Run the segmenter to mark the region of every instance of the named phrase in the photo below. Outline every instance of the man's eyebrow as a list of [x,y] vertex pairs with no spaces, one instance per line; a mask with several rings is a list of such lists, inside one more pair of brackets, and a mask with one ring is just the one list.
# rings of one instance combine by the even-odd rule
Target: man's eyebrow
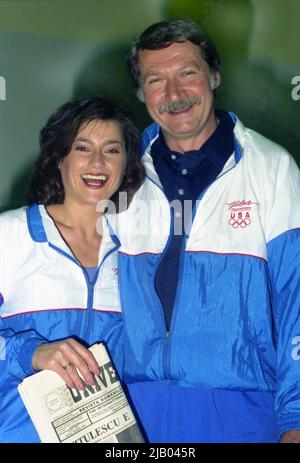
[[[160,69],[156,69],[153,65],[153,67],[150,67],[144,71],[144,77],[148,77],[150,75],[158,75],[162,73],[164,71]],[[189,61],[182,63],[179,67],[178,65],[178,69],[182,69],[188,67],[195,67],[199,69],[200,69],[200,66],[198,62],[194,60],[193,61]]]
[[161,71],[156,69],[148,69],[148,71],[147,69],[143,75],[144,78],[150,76],[154,75],[158,75],[161,74]]

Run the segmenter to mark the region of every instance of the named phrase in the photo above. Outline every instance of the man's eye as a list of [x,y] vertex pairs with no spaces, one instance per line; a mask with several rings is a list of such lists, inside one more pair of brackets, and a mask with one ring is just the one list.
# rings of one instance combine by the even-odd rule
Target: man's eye
[[157,84],[155,83],[159,83],[163,80],[161,78],[157,77],[149,79],[147,83],[149,84],[147,85]]
[[195,74],[195,71],[193,70],[187,70],[182,73],[183,76],[187,76]]

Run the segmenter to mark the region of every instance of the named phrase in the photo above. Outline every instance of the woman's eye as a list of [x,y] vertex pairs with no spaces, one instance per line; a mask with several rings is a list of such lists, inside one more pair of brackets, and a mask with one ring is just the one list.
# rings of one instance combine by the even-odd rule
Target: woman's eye
[[120,150],[117,148],[108,148],[103,152],[111,154],[116,154],[120,153]]
[[80,146],[76,146],[75,149],[75,150],[83,152],[87,152],[89,151],[88,147],[79,145]]

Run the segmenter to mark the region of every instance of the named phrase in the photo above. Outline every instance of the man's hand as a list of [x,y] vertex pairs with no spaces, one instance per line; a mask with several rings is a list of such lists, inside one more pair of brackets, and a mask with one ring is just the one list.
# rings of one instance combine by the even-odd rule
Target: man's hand
[[99,368],[93,355],[90,351],[75,340],[71,338],[62,341],[54,342],[40,345],[33,354],[32,361],[33,369],[40,370],[48,369],[57,372],[69,387],[84,390],[85,388],[84,384],[78,373],[78,370],[86,383],[90,385],[95,385],[95,380],[92,374],[99,375],[100,373]]
[[285,432],[282,436],[280,442],[283,443],[300,443],[300,430],[292,430]]

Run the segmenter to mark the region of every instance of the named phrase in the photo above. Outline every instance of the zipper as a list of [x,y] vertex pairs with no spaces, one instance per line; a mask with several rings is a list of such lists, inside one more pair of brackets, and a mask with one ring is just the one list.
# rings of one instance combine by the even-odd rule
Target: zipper
[[[170,217],[170,226],[168,239],[163,251],[160,256],[154,270],[153,274],[152,283],[153,289],[157,299],[158,306],[160,307],[162,326],[165,333],[168,333],[167,329],[165,315],[163,307],[155,287],[155,279],[157,271],[158,268],[170,244],[170,242],[172,238],[172,233],[174,225],[174,211],[170,208],[169,207]],[[169,203],[167,198],[161,186],[157,184],[154,180],[147,175],[145,176],[158,188],[159,188],[164,196],[165,200]]]
[[[85,283],[86,281],[88,295],[87,296],[87,302],[86,307],[88,310],[91,306],[92,308],[93,300],[93,294],[94,284],[89,281],[88,275],[85,269],[77,259],[73,256],[67,253],[56,246],[49,242],[49,246],[57,252],[63,255],[70,260],[79,267],[80,267],[82,271],[85,278]],[[97,271],[96,275],[98,276],[100,265]]]
[[[86,283],[87,287],[88,294],[87,295],[87,302],[86,307],[88,310],[92,309],[93,305],[94,293],[94,287],[95,283],[91,282],[90,282],[87,271],[86,271],[84,267],[81,266],[82,271],[85,278]],[[99,270],[99,268],[96,273],[98,277]]]
[[[57,252],[63,255],[70,260],[79,267],[80,267],[83,273],[87,287],[87,304],[86,311],[87,309],[86,326],[88,327],[90,323],[91,315],[91,311],[89,308],[91,303],[92,305],[93,301],[93,295],[94,285],[92,285],[89,281],[87,272],[77,259],[73,256],[67,253],[49,242],[49,246]],[[97,275],[98,277],[99,268],[97,271]]]
[[[68,246],[69,253],[48,241],[49,247],[61,254],[79,267],[80,267],[83,273],[87,289],[87,300],[86,304],[87,316],[87,326],[88,328],[91,320],[94,300],[94,295],[95,285],[101,268],[106,260],[121,244],[111,235],[111,229],[109,228],[110,233],[109,234],[111,238],[113,247],[107,251],[107,252],[103,257],[100,264],[97,269],[92,281],[90,282],[87,271],[86,270],[73,254],[70,248]],[[47,241],[47,237],[45,233],[45,237]]]
[[179,266],[178,281],[172,314],[170,322],[169,331],[167,331],[167,335],[165,340],[164,349],[164,353],[165,353],[163,358],[164,362],[164,368],[165,374],[168,379],[171,379],[172,375],[171,374],[171,368],[170,364],[171,360],[171,343],[173,327],[175,323],[174,321],[175,315],[175,310],[178,304],[177,303],[178,296],[181,292],[182,280],[183,268],[183,264],[187,239],[187,237],[185,234],[182,244],[180,253]]
[[91,283],[88,277],[88,274],[84,267],[80,264],[80,266],[83,272],[86,282],[88,292],[87,303],[87,327],[91,325],[90,324],[92,320],[93,309],[94,295],[95,286],[100,270],[103,265],[105,261],[118,247],[119,246],[115,246],[109,251],[105,255],[102,260],[96,272],[92,281]]
[[[169,343],[170,330],[167,330],[166,320],[164,310],[161,302],[156,290],[155,285],[155,281],[157,270],[164,256],[167,251],[173,236],[174,222],[174,211],[169,206],[170,218],[170,223],[169,236],[166,244],[162,253],[161,254],[153,273],[152,283],[153,291],[156,297],[157,301],[157,305],[160,309],[161,319],[161,325],[164,333],[164,337],[162,347],[162,374],[168,379],[170,379],[170,375],[168,373],[169,369],[167,367],[168,364],[167,355],[169,351],[168,347]],[[169,205],[168,199],[163,190],[161,186],[155,182],[152,178],[147,175],[146,176],[156,187],[160,189],[164,197]]]
[[85,269],[77,259],[59,248],[50,243],[48,243],[51,248],[63,255],[74,263],[81,268],[84,276],[87,288],[87,298],[86,309],[90,310],[90,312],[93,307],[94,293],[95,284],[98,278],[99,273],[101,268],[106,260],[119,246],[115,246],[107,252],[103,258],[93,278],[92,282],[89,281],[88,275]]

